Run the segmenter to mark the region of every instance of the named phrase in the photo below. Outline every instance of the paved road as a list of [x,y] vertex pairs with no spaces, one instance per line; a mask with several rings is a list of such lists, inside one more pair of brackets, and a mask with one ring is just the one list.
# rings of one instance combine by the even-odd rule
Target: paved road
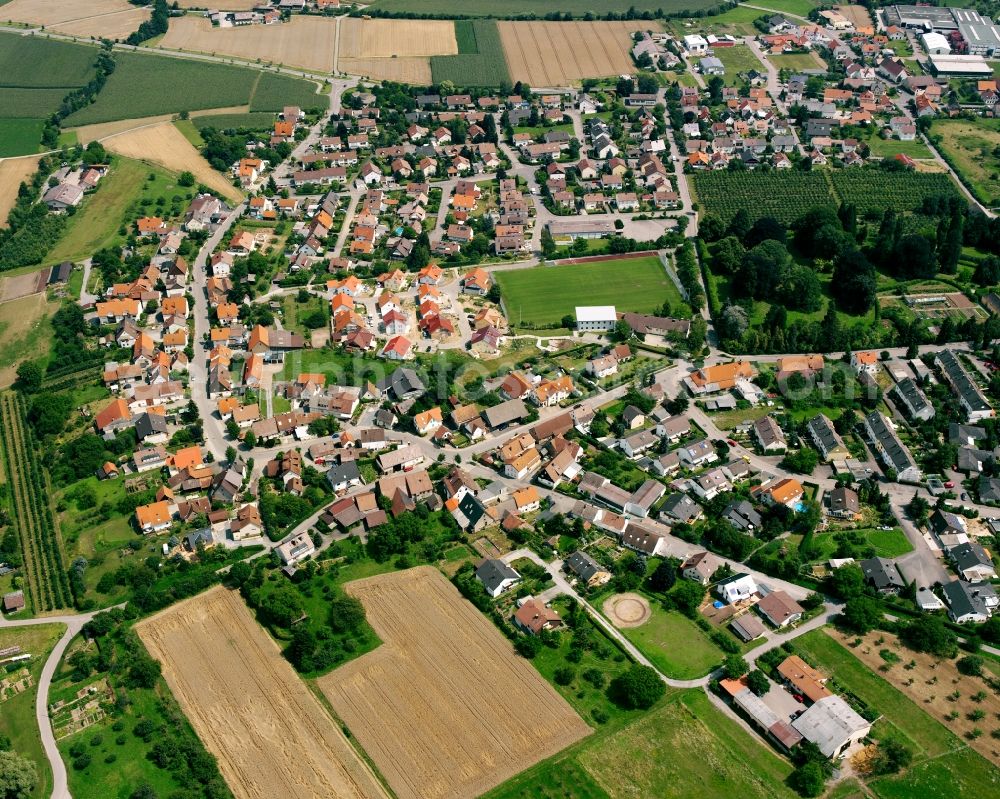
[[50,688],[55,671],[69,643],[82,629],[84,625],[100,611],[95,611],[87,614],[54,616],[30,619],[14,620],[0,617],[0,628],[26,627],[48,624],[59,624],[64,626],[65,630],[44,664],[39,680],[36,701],[36,720],[45,754],[49,762],[53,780],[52,799],[72,799],[68,787],[67,771],[59,752],[48,712]]

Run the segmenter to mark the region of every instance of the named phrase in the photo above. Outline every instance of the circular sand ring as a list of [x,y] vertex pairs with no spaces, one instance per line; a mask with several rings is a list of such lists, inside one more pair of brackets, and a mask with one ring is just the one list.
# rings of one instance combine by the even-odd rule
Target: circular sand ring
[[626,593],[612,596],[605,601],[603,607],[604,612],[616,627],[623,628],[637,627],[645,623],[651,617],[651,609],[648,601],[643,597],[634,593]]

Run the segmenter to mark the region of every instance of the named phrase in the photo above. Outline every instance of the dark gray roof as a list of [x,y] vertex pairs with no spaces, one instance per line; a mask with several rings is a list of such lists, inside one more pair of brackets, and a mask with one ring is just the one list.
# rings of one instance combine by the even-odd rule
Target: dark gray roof
[[970,411],[979,411],[983,412],[991,410],[991,406],[987,401],[981,390],[962,365],[958,357],[950,350],[943,350],[937,353],[937,358],[942,368],[943,373],[964,406]]
[[971,425],[967,425],[953,422],[949,424],[948,432],[949,442],[956,445],[963,446],[987,438],[987,433],[985,429],[979,426]]
[[674,518],[685,522],[698,516],[702,510],[700,506],[686,495],[678,492],[667,497],[661,509],[662,512]]
[[725,509],[722,515],[734,527],[741,530],[754,529],[759,528],[762,523],[762,518],[749,501],[745,499],[731,502]]
[[953,617],[960,618],[967,615],[974,614],[989,616],[990,612],[985,601],[985,595],[996,595],[994,590],[990,584],[978,584],[974,585],[960,580],[956,580],[942,585],[942,590],[945,600]]
[[407,367],[400,367],[390,375],[378,381],[377,387],[380,391],[391,394],[398,400],[418,395],[426,391],[425,386],[415,371]]
[[512,399],[485,410],[482,415],[488,426],[492,429],[508,424],[511,422],[522,419],[528,415],[527,409],[523,401],[519,399]]
[[494,593],[506,579],[518,579],[520,575],[513,569],[501,560],[495,559],[489,559],[484,561],[476,570],[476,576],[483,584],[489,592]]
[[361,481],[361,476],[357,461],[351,460],[332,466],[327,472],[327,479],[332,487],[344,482]]
[[860,561],[860,565],[865,577],[877,590],[898,589],[905,587],[905,583],[893,561],[878,557]]
[[140,440],[153,435],[167,432],[167,423],[164,415],[152,413],[144,413],[135,418],[135,428]]
[[566,561],[566,565],[572,572],[585,581],[589,581],[592,577],[603,569],[590,555],[582,551],[578,550],[570,555]]
[[485,514],[485,507],[473,492],[467,492],[459,503],[459,509],[468,521],[470,529],[475,527],[479,521]]
[[899,398],[911,416],[919,416],[928,413],[933,414],[933,408],[925,394],[916,382],[911,378],[904,378],[894,387],[893,391]]
[[979,566],[987,566],[993,569],[993,562],[986,550],[979,544],[975,542],[968,542],[948,549],[948,555],[955,564],[958,571],[963,572],[967,569]]

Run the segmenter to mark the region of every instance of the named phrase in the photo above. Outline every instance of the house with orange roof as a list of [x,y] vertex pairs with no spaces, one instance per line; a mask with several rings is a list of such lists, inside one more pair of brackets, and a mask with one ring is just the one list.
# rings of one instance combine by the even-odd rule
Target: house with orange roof
[[95,428],[106,437],[111,437],[119,430],[132,426],[132,418],[128,404],[122,397],[113,400],[94,417]]
[[414,425],[419,435],[427,435],[437,430],[443,423],[442,411],[440,407],[434,407],[425,412],[419,413],[414,416]]
[[392,360],[405,360],[411,357],[412,345],[410,341],[403,336],[397,336],[390,339],[383,348],[380,354],[383,357]]
[[354,311],[354,302],[350,294],[338,293],[332,297],[330,302],[331,314],[335,317],[339,312],[346,311]]
[[189,312],[186,296],[181,296],[173,296],[164,298],[161,304],[161,314],[163,317],[172,316],[178,316],[182,318],[187,319]]
[[160,235],[166,232],[167,228],[166,224],[162,218],[158,217],[143,217],[136,221],[136,225],[139,236]]
[[435,264],[429,264],[418,272],[417,280],[418,284],[438,285],[443,277],[443,270]]
[[697,395],[730,390],[736,386],[739,380],[748,380],[756,375],[756,371],[751,363],[744,361],[736,361],[730,363],[707,367],[697,370],[684,379],[684,383],[692,394]]
[[381,286],[386,290],[392,292],[403,291],[408,284],[407,276],[401,269],[395,269],[394,271],[380,275],[377,279]]
[[864,352],[853,352],[851,358],[851,365],[857,374],[865,373],[873,375],[878,372],[879,356],[875,351],[868,351]]
[[163,347],[166,352],[171,353],[182,351],[187,347],[188,341],[188,330],[183,328],[178,330],[166,333],[163,337],[162,342]]
[[202,465],[203,463],[203,458],[200,446],[193,445],[179,450],[168,457],[167,462],[172,474],[183,470]]
[[96,303],[96,314],[101,324],[112,324],[120,322],[127,318],[135,319],[141,315],[142,306],[138,299],[118,298]]
[[793,478],[783,478],[770,485],[762,487],[757,491],[767,504],[774,505],[783,505],[787,507],[793,507],[798,504],[804,495],[804,490],[800,482]]
[[541,407],[549,407],[560,403],[571,396],[574,390],[574,385],[572,379],[569,375],[564,375],[554,380],[547,380],[540,383],[530,395],[532,402]]
[[274,124],[274,138],[283,139],[291,138],[294,134],[294,123],[290,121],[277,120]]
[[172,522],[172,513],[168,501],[160,501],[137,507],[135,512],[136,520],[139,530],[145,534],[156,533],[168,529]]
[[532,389],[533,383],[521,373],[515,371],[508,374],[502,382],[499,391],[502,396],[509,400],[522,398]]
[[351,275],[342,280],[331,280],[327,282],[327,288],[335,295],[343,294],[355,299],[362,292],[363,286],[362,282],[354,275]]
[[231,416],[234,408],[239,407],[240,403],[239,399],[235,397],[223,397],[218,401],[217,408],[221,419],[224,421],[228,420]]
[[462,279],[462,289],[464,292],[481,296],[488,293],[492,285],[492,278],[487,270],[477,267],[464,275]]
[[[216,315],[221,325],[227,325],[238,319],[239,313],[239,306],[235,303],[222,303],[216,307]],[[227,339],[229,333],[228,328],[226,328]]]
[[244,365],[243,376],[243,382],[245,387],[250,388],[258,388],[262,385],[264,376],[264,359],[262,355],[254,353],[247,358]]
[[533,486],[528,486],[513,492],[512,497],[515,503],[517,514],[529,513],[538,510],[540,506],[540,496],[537,489]]
[[248,231],[242,231],[232,237],[228,246],[228,250],[233,253],[241,255],[248,255],[256,249],[256,238]]

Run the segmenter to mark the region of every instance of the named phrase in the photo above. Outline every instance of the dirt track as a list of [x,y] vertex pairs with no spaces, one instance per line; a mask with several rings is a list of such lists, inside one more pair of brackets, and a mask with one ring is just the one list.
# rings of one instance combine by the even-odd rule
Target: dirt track
[[261,61],[319,72],[332,72],[334,67],[334,54],[336,35],[336,22],[333,18],[295,16],[287,23],[264,25],[253,25],[234,28],[213,28],[209,19],[188,15],[180,18],[172,19],[167,33],[159,44],[164,48],[227,55],[252,61]]
[[240,193],[222,174],[213,169],[194,147],[171,122],[162,122],[146,127],[140,128],[106,138],[102,142],[109,151],[131,158],[157,164],[175,172],[189,171],[202,183],[232,200],[242,199]]
[[369,621],[384,643],[381,647],[319,679],[319,686],[400,799],[471,799],[589,734],[590,728],[528,662],[515,654],[511,643],[436,570],[428,566],[349,583],[345,589],[364,603]]
[[137,624],[135,628],[152,655],[164,664],[163,675],[207,749],[218,758],[220,769],[235,797],[259,799],[289,798],[302,799],[388,799],[388,795],[352,748],[335,723],[281,655],[276,645],[256,622],[238,594],[218,586]]

